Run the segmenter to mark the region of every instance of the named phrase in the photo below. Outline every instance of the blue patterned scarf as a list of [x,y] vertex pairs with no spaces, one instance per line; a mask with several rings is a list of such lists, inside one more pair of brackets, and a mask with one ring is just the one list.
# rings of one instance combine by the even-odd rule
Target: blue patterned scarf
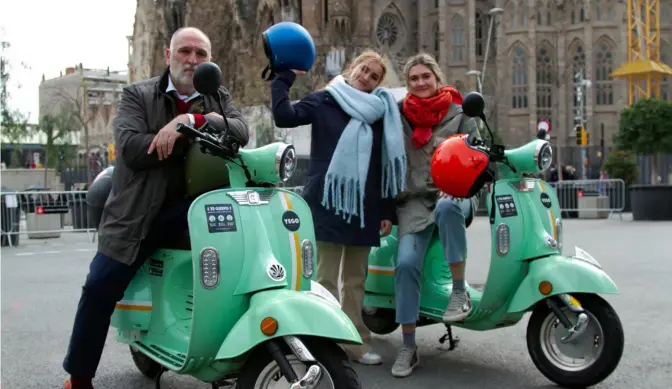
[[[380,87],[369,93],[360,91],[347,84],[340,74],[325,88],[351,118],[340,137],[326,175],[322,204],[324,207],[334,209],[336,214],[341,214],[350,222],[353,215],[360,217],[360,228],[364,228],[364,197],[373,141],[372,124],[382,118],[384,123],[382,153],[382,198],[394,198],[406,188],[406,158],[400,113],[396,101],[388,89]],[[331,194],[331,207],[328,203]]]

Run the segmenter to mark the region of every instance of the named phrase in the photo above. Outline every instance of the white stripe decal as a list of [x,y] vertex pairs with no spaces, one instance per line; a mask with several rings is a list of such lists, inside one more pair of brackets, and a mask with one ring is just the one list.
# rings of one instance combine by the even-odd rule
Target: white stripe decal
[[[288,234],[290,250],[291,254],[292,262],[292,273],[290,289],[299,290],[300,286],[300,280],[301,274],[299,261],[300,259],[300,254],[297,249],[298,233],[296,232],[289,232]],[[280,196],[283,208],[286,211],[291,209],[291,201],[288,194],[284,192],[280,192]]]
[[287,211],[289,207],[288,206],[286,195],[284,192],[280,192],[280,196],[279,196],[284,210]]

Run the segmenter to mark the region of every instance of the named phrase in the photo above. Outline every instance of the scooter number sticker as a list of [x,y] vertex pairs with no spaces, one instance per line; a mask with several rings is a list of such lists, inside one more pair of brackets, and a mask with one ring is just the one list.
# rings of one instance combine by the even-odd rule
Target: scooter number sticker
[[216,204],[214,205],[205,205],[207,224],[208,222],[208,228],[210,233],[225,232],[232,232],[237,231],[237,228],[232,204]]
[[508,217],[517,216],[516,206],[511,195],[501,195],[499,196],[495,196],[496,201],[499,212],[502,218]]

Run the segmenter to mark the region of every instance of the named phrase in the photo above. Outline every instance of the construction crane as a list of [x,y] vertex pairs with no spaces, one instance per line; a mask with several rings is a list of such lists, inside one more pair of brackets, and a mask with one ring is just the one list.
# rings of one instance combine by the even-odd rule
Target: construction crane
[[628,62],[610,74],[612,77],[627,79],[628,83],[628,105],[630,106],[638,100],[646,98],[661,98],[661,80],[665,77],[672,77],[672,68],[660,62],[660,48],[661,44],[660,27],[660,0],[627,0],[628,24]]

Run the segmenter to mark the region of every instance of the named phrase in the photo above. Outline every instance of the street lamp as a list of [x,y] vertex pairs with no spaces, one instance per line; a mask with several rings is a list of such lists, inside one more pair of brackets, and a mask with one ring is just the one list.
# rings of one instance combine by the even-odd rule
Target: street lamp
[[475,70],[470,70],[465,74],[468,76],[475,76],[477,81],[478,90],[482,95],[482,84],[480,75],[482,74],[481,71]]
[[466,75],[471,76],[475,76],[477,80],[479,93],[483,94],[483,84],[485,77],[489,56],[490,45],[492,40],[493,31],[495,22],[497,16],[503,14],[504,10],[501,8],[496,7],[489,10],[488,13],[490,15],[490,19],[489,24],[483,63],[483,70],[481,71],[476,70],[472,69],[467,72]]
[[496,7],[489,10],[488,14],[490,15],[490,19],[488,35],[486,45],[484,61],[483,66],[483,70],[480,75],[484,81],[485,76],[487,63],[489,55],[489,50],[495,21],[497,16],[503,14],[504,10],[501,8]]

